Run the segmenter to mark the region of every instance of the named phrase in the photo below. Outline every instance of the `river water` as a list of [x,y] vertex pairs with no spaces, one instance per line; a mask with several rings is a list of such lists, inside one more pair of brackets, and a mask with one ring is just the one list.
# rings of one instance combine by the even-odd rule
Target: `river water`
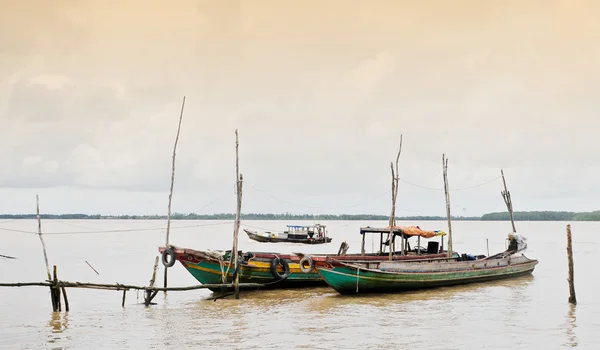
[[[122,292],[67,289],[71,309],[69,313],[52,313],[49,289],[44,287],[0,288],[0,348],[16,349],[196,348],[200,349],[285,348],[347,349],[407,348],[450,349],[556,349],[569,348],[596,349],[600,338],[600,301],[596,294],[600,288],[594,253],[600,246],[600,223],[578,222],[573,224],[575,275],[578,304],[575,308],[567,303],[568,296],[565,222],[517,222],[517,230],[528,238],[529,247],[525,255],[541,260],[532,276],[490,283],[384,295],[341,296],[328,287],[242,293],[240,300],[231,299],[207,300],[213,293],[205,290],[159,293],[150,307],[144,307],[142,293],[128,292],[125,308],[121,308]],[[43,227],[50,265],[57,265],[59,278],[70,281],[148,285],[158,245],[164,244],[164,221],[121,221],[43,220]],[[0,258],[0,282],[32,282],[45,280],[46,271],[36,222],[32,220],[0,220],[0,254],[15,256],[14,260]],[[312,246],[253,242],[240,231],[240,250],[318,253],[335,253],[344,239],[350,246],[349,253],[360,251],[359,226],[383,226],[386,222],[324,221],[334,242],[326,245]],[[174,221],[170,239],[172,244],[197,249],[231,249],[233,223],[222,221]],[[471,222],[453,221],[454,251],[486,254],[486,238],[491,254],[504,250],[506,234],[511,230],[509,222]],[[169,286],[184,286],[198,284],[181,265],[169,269]],[[289,224],[301,224],[310,222],[246,221],[244,226],[279,231]],[[447,229],[445,222],[403,222],[399,225],[419,225],[425,229]],[[375,237],[366,241],[367,251],[379,245]],[[163,267],[159,264],[158,282],[162,284]]]

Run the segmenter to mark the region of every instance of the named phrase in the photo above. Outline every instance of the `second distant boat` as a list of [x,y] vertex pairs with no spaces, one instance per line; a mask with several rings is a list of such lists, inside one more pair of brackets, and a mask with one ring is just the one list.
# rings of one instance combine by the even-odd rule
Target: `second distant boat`
[[328,237],[325,225],[316,224],[316,225],[305,226],[299,225],[287,225],[287,230],[283,232],[261,232],[244,229],[248,236],[252,239],[259,242],[264,242],[279,243],[283,242],[309,244],[322,244],[331,242],[332,238]]

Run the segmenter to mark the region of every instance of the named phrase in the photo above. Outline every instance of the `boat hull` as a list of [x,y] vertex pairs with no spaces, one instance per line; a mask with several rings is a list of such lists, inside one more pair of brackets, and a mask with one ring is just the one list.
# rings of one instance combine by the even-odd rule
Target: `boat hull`
[[323,244],[332,242],[332,237],[323,237],[300,239],[296,238],[285,238],[271,237],[257,234],[253,232],[248,230],[244,230],[250,239],[260,242],[267,243],[289,243],[312,244]]
[[408,272],[383,271],[374,269],[362,269],[346,264],[340,267],[318,269],[320,274],[328,284],[340,294],[385,293],[432,288],[489,281],[516,277],[531,274],[539,261],[526,259],[529,261],[503,266],[479,267],[467,269],[454,269],[450,267],[455,263],[448,263],[449,268],[444,271],[428,271],[424,265],[424,270],[415,270]]
[[[296,255],[260,252],[250,252],[252,258],[239,266],[239,282],[244,283],[263,283],[267,289],[286,288],[297,288],[327,285],[319,273],[318,268],[340,266],[344,262],[368,261],[373,262],[388,260],[388,255],[348,255],[344,256],[326,255],[310,256],[314,263],[314,268],[306,272],[301,271],[299,264],[304,255],[300,254]],[[196,280],[203,284],[221,284],[225,278],[225,283],[232,283],[235,268],[232,264],[228,271],[229,263],[228,259],[220,260],[204,251],[198,251],[191,249],[173,247],[176,258]],[[289,276],[282,280],[278,280],[271,271],[271,261],[277,257],[286,261],[289,267]],[[395,256],[393,260],[411,260],[417,257],[421,259],[431,256]],[[284,273],[283,267],[278,266],[276,271],[280,274]],[[210,289],[214,292],[223,292],[219,289]],[[159,252],[163,252],[166,248],[160,247]],[[432,257],[443,256],[443,254],[437,254]]]

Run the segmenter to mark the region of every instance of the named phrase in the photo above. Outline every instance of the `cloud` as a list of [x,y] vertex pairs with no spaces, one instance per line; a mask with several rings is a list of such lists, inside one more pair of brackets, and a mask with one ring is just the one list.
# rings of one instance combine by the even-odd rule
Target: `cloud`
[[[600,162],[596,94],[600,87],[599,52],[595,47],[597,12],[591,3],[576,6],[539,4],[516,5],[464,1],[457,4],[432,7],[399,2],[382,4],[333,3],[326,6],[293,6],[276,1],[257,6],[240,2],[220,4],[184,0],[168,6],[131,0],[123,3],[117,12],[103,1],[35,5],[25,2],[0,9],[0,163],[0,189],[11,196],[27,196],[40,188],[53,197],[57,210],[108,211],[163,210],[170,179],[172,150],[182,95],[188,96],[176,160],[175,202],[178,211],[195,210],[216,197],[228,198],[205,210],[230,211],[235,164],[234,129],[240,129],[241,170],[249,184],[286,201],[277,201],[249,187],[244,200],[247,210],[306,212],[309,205],[327,210],[388,213],[389,197],[346,209],[346,204],[360,202],[389,190],[389,162],[395,158],[400,133],[405,136],[399,174],[417,186],[401,183],[402,208],[408,213],[444,214],[440,174],[442,152],[450,158],[450,186],[457,189],[478,185],[496,177],[505,168],[518,207],[559,206],[563,203],[579,208],[596,205],[588,199],[599,193],[595,164]],[[497,182],[452,193],[452,201],[469,215],[503,207]],[[0,210],[21,210],[25,204]]]

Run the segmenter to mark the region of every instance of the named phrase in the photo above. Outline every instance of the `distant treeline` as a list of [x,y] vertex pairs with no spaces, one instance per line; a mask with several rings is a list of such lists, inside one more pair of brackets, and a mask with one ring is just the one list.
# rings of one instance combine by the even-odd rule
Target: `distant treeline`
[[[526,211],[522,212],[514,212],[514,219],[517,221],[600,221],[600,211],[586,212],[549,211]],[[484,221],[503,221],[510,220],[508,212],[497,212],[493,213],[489,213],[482,215],[481,220]]]
[[[338,220],[342,221],[353,220],[367,221],[388,220],[389,216],[385,215],[367,214],[342,214],[338,215],[324,214],[292,214],[288,213],[274,214],[246,213],[242,213],[241,218],[247,220]],[[97,220],[109,219],[128,220],[167,220],[167,215],[119,215],[115,216],[98,214],[94,215],[82,214],[40,214],[41,219],[66,219],[70,220],[74,219]],[[233,220],[236,214],[230,213],[208,214],[198,214],[192,213],[188,214],[174,213],[171,217],[172,220]],[[0,214],[0,220],[5,219],[36,219],[36,214]],[[397,220],[446,220],[446,217],[436,216],[412,216],[408,217],[398,217]],[[453,217],[453,220],[479,220],[479,217]]]
[[[284,213],[278,214],[242,213],[242,219],[247,220],[324,220],[333,220],[348,221],[352,220],[369,221],[383,221],[388,220],[389,216],[372,214],[342,214],[338,215],[326,214],[296,214]],[[600,221],[600,211],[588,212],[544,211],[531,211],[527,212],[514,212],[515,220],[520,221]],[[71,220],[75,219],[96,220],[116,219],[121,220],[167,220],[167,215],[120,215],[114,216],[110,215],[66,214],[41,214],[42,219],[62,219]],[[188,214],[176,213],[172,215],[172,220],[232,220],[236,217],[234,213],[206,214],[198,214],[192,213]],[[453,216],[452,220],[475,221],[506,221],[510,219],[507,212],[486,213],[480,217],[473,217]],[[397,220],[412,221],[423,221],[446,220],[446,216],[406,216],[397,218]],[[36,214],[0,214],[0,220],[23,219],[36,219]]]

